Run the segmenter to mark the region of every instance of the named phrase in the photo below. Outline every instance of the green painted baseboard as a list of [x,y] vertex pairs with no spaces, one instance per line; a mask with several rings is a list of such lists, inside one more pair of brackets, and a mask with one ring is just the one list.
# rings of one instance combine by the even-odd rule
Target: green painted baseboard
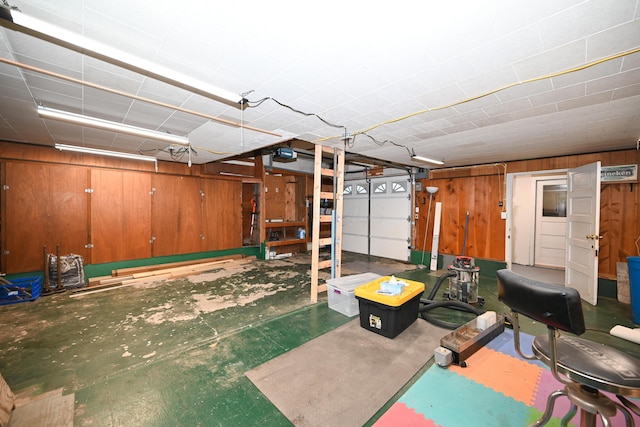
[[[84,265],[85,277],[88,279],[94,277],[107,276],[112,274],[112,270],[168,263],[187,261],[231,255],[241,254],[247,256],[252,256],[261,257],[261,247],[243,247],[241,248],[217,251],[212,251],[179,255],[158,257],[99,264]],[[14,278],[31,277],[35,276],[44,277],[44,271],[35,271],[9,275],[7,276],[7,280]]]

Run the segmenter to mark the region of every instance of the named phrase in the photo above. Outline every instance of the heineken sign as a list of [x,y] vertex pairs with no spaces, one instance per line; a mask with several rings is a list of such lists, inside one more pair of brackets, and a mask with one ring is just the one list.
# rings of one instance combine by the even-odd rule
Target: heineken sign
[[637,182],[638,178],[637,168],[637,164],[632,165],[605,166],[601,167],[601,182]]

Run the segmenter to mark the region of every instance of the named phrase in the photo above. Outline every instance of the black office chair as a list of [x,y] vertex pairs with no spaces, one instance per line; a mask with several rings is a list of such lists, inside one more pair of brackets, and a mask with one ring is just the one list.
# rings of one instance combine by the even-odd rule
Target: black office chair
[[[586,332],[580,296],[577,290],[567,287],[549,284],[523,277],[508,270],[498,270],[498,298],[511,309],[511,322],[513,326],[515,350],[525,359],[538,359],[550,367],[554,377],[565,386],[549,395],[544,415],[531,426],[545,425],[551,417],[556,399],[561,396],[567,396],[571,404],[571,409],[562,420],[562,426],[566,426],[580,408],[580,427],[595,426],[598,414],[602,419],[604,427],[611,426],[610,418],[619,410],[624,414],[627,426],[635,426],[631,410],[640,417],[640,408],[625,397],[640,397],[640,361],[626,353],[605,345],[570,335],[558,333],[564,331],[578,336]],[[548,333],[535,337],[532,346],[533,355],[524,355],[520,348],[518,313],[547,325]],[[615,393],[622,404],[612,400],[601,391]]]

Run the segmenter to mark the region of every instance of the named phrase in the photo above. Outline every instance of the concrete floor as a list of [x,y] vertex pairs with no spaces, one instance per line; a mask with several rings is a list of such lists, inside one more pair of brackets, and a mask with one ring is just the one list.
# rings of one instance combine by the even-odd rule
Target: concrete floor
[[[325,299],[314,305],[309,303],[309,256],[304,254],[289,259],[255,262],[187,278],[130,287],[82,296],[66,293],[42,297],[35,301],[0,307],[0,371],[15,393],[38,394],[61,388],[65,395],[75,394],[74,426],[246,426],[253,425],[290,426],[290,422],[243,376],[245,372],[351,320],[328,308]],[[596,308],[585,306],[586,323],[594,329],[587,332],[587,337],[614,345],[640,357],[639,346],[608,335],[609,329],[617,324],[633,327],[628,306],[603,297]],[[424,282],[429,292],[441,272],[417,269],[413,265],[352,254],[343,254],[343,275],[372,271]],[[485,309],[505,313],[505,307],[497,301],[495,277],[491,271],[484,278],[481,271],[480,293],[485,299]],[[439,308],[435,316],[464,323],[471,315]],[[539,325],[525,323],[525,332],[540,333],[545,329]]]

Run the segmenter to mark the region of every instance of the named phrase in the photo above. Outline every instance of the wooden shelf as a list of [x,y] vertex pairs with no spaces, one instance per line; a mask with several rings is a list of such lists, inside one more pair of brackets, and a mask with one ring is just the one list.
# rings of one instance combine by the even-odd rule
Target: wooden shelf
[[306,239],[285,239],[287,240],[267,241],[265,243],[266,247],[284,246],[289,245],[304,244],[308,243]]
[[305,221],[282,221],[280,222],[266,222],[265,224],[266,228],[270,228],[291,227],[304,227],[306,230],[306,225],[307,225]]

